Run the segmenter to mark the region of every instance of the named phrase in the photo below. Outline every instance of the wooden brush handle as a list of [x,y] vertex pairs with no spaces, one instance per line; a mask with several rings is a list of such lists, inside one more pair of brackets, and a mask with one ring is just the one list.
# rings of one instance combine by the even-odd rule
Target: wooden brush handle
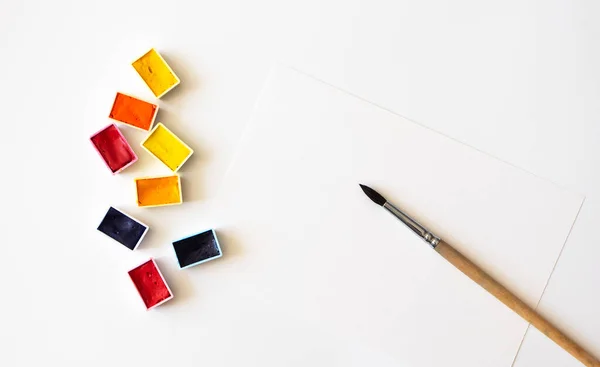
[[519,299],[502,285],[493,279],[481,269],[444,241],[440,241],[435,248],[438,253],[471,279],[482,287],[536,328],[586,366],[591,367],[600,367],[600,362],[594,357],[542,317],[534,310]]

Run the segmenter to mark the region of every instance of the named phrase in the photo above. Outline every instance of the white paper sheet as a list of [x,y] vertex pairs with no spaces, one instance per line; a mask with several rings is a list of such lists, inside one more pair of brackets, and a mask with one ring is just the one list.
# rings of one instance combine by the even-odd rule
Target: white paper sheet
[[238,155],[227,176],[220,197],[224,260],[218,272],[210,274],[214,285],[204,301],[220,307],[210,308],[212,317],[229,320],[216,334],[226,336],[229,352],[219,363],[256,366],[314,366],[349,365],[349,361],[363,361],[358,365],[439,366],[510,366],[525,331],[526,323],[452,267],[400,223],[365,197],[357,183],[369,184],[456,247],[533,306],[537,303],[582,202],[582,198],[532,175],[293,70],[275,66],[264,89]]

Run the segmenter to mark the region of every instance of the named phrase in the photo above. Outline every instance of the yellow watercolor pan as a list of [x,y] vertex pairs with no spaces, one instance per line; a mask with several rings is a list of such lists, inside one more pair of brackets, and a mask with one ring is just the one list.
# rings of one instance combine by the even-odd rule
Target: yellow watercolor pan
[[163,58],[156,50],[152,48],[142,56],[131,64],[150,89],[156,98],[160,98],[180,83],[180,79],[176,75]]
[[138,207],[150,207],[170,205],[180,204],[183,202],[180,178],[177,174],[170,176],[149,177],[141,178],[136,178],[135,181]]
[[152,130],[147,137],[141,144],[142,147],[168,167],[171,171],[176,172],[188,159],[193,153],[192,149],[161,123],[158,123]]

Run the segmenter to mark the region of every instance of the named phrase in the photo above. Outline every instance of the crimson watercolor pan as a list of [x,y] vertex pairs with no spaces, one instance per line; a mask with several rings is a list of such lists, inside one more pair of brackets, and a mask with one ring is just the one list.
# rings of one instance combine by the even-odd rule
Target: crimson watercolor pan
[[173,242],[173,246],[180,268],[182,269],[201,264],[208,261],[216,259],[222,256],[221,248],[215,231],[211,229],[183,239]]
[[173,294],[167,284],[155,261],[151,257],[151,259],[133,269],[128,272],[129,276],[143,301],[147,310],[149,310],[166,302],[173,298]]
[[99,231],[131,250],[135,250],[142,241],[148,231],[149,227],[140,221],[125,213],[113,207],[110,207],[101,222],[97,228]]
[[107,166],[113,174],[117,174],[137,161],[138,158],[128,142],[115,124],[110,124],[93,135],[90,139],[93,145]]

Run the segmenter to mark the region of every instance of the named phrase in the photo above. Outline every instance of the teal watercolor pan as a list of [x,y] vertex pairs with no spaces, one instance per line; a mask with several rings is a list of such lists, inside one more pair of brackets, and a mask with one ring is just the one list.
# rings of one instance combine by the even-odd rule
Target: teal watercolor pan
[[204,263],[221,257],[222,253],[221,248],[216,233],[213,229],[211,229],[173,242],[173,246],[180,268],[183,269]]

